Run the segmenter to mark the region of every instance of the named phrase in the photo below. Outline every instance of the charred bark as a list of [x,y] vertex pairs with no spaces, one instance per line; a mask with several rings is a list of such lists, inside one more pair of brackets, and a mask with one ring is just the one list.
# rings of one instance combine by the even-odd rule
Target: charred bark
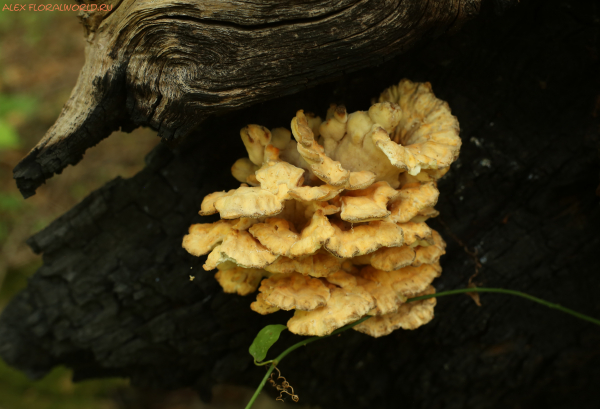
[[[223,294],[211,273],[201,270],[202,261],[181,250],[181,239],[190,223],[209,220],[195,215],[204,194],[237,186],[228,169],[245,152],[238,140],[239,129],[251,122],[271,127],[286,126],[299,107],[323,115],[330,102],[343,103],[352,111],[369,107],[369,99],[403,77],[418,81],[431,81],[438,97],[447,100],[461,123],[463,148],[458,162],[440,184],[439,218],[431,223],[450,244],[441,262],[445,272],[434,283],[438,291],[465,286],[471,276],[480,285],[518,289],[600,318],[597,294],[600,287],[598,177],[600,66],[598,58],[598,9],[592,1],[569,4],[553,1],[530,1],[498,18],[490,10],[455,36],[438,39],[380,67],[361,71],[319,88],[208,119],[175,150],[160,145],[148,156],[146,169],[133,178],[109,183],[30,240],[33,250],[44,253],[44,265],[0,317],[0,354],[7,362],[35,376],[60,363],[73,367],[77,379],[112,374],[132,377],[134,384],[169,388],[192,386],[208,397],[211,384],[223,382],[255,386],[265,370],[253,366],[247,348],[260,328],[269,323],[285,323],[289,314],[282,312],[262,318],[248,309],[252,298]],[[483,295],[480,309],[467,297],[439,298],[434,322],[414,332],[400,331],[376,340],[352,331],[296,351],[279,366],[303,401],[329,407],[491,408],[518,407],[591,408],[597,401],[597,386],[600,379],[600,328],[522,300],[499,295]],[[298,339],[286,333],[272,353]]]

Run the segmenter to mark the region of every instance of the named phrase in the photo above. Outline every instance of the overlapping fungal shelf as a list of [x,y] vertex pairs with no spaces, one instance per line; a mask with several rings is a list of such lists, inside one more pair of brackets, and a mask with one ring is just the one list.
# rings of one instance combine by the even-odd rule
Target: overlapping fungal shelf
[[430,84],[402,80],[398,85],[387,89],[367,112],[360,111],[348,114],[343,106],[330,106],[325,121],[299,110],[291,122],[291,131],[281,128],[270,130],[258,125],[248,125],[240,133],[249,156],[234,163],[231,174],[242,183],[238,189],[213,193],[205,197],[201,205],[200,215],[220,214],[221,220],[214,223],[192,225],[183,240],[183,247],[194,256],[208,254],[204,269],[217,271],[215,276],[225,292],[246,295],[259,291],[250,308],[263,315],[280,310],[296,310],[286,325],[295,334],[323,336],[366,315],[375,316],[353,328],[375,337],[386,335],[399,328],[414,329],[432,320],[435,298],[406,304],[406,298],[436,292],[430,283],[441,274],[439,259],[445,252],[445,243],[439,234],[427,226],[426,220],[439,214],[434,208],[439,194],[436,181],[446,173],[460,150],[459,125],[446,103],[434,97]]

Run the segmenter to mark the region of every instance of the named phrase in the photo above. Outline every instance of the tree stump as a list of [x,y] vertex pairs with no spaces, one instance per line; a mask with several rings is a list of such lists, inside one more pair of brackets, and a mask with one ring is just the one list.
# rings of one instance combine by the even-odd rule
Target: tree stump
[[[542,0],[525,2],[499,16],[484,4],[482,15],[457,34],[428,42],[378,67],[361,70],[324,85],[233,112],[208,117],[177,147],[158,146],[148,157],[146,168],[130,180],[117,179],[98,190],[29,241],[33,249],[44,254],[44,266],[32,277],[27,288],[13,300],[0,317],[0,355],[12,365],[38,377],[59,363],[73,368],[77,379],[110,375],[130,376],[135,385],[168,388],[192,386],[208,399],[213,383],[231,383],[256,387],[265,370],[254,366],[246,349],[263,325],[286,322],[290,314],[282,311],[263,318],[249,309],[252,298],[224,294],[210,273],[202,271],[203,260],[189,255],[180,246],[189,224],[213,220],[195,215],[204,194],[237,186],[228,169],[244,152],[238,130],[251,122],[271,127],[287,126],[298,108],[323,115],[331,102],[345,104],[350,112],[368,108],[371,97],[405,77],[415,81],[430,81],[437,96],[448,102],[461,123],[462,155],[440,182],[439,218],[431,222],[448,243],[447,255],[442,258],[443,275],[433,283],[438,291],[464,287],[471,277],[479,285],[516,289],[600,318],[599,287],[600,209],[598,205],[600,120],[600,63],[598,59],[598,12],[592,0],[575,4]],[[600,375],[600,328],[524,300],[501,295],[481,295],[481,308],[466,296],[440,297],[432,323],[414,331],[398,331],[377,340],[353,331],[309,345],[292,353],[279,367],[304,402],[328,407],[394,408],[400,405],[412,408],[594,407]],[[272,356],[299,338],[284,332]],[[185,112],[184,103],[171,112]]]

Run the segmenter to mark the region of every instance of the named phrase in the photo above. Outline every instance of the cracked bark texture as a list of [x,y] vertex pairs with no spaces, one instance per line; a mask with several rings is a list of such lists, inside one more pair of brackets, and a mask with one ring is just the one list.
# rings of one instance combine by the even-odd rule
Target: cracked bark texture
[[[237,186],[228,169],[245,152],[238,135],[240,128],[251,122],[269,127],[288,126],[297,108],[324,114],[330,102],[345,103],[350,111],[369,108],[369,99],[404,77],[417,81],[430,81],[437,96],[448,101],[460,122],[464,144],[458,161],[440,182],[439,219],[431,221],[448,243],[447,255],[442,258],[443,275],[433,283],[439,291],[465,286],[481,262],[476,284],[523,291],[600,318],[599,201],[596,191],[599,181],[600,88],[598,46],[600,10],[594,1],[569,2],[527,1],[499,17],[489,8],[457,34],[433,41],[379,67],[361,71],[324,86],[207,120],[175,150],[160,145],[147,157],[147,168],[129,180],[118,179],[104,186],[29,241],[33,249],[44,254],[44,265],[0,316],[0,355],[10,364],[38,377],[58,363],[73,367],[77,379],[110,375],[130,376],[136,385],[169,388],[192,386],[208,399],[213,383],[233,383],[256,387],[265,369],[254,367],[247,349],[258,330],[269,323],[284,323],[290,315],[284,311],[263,318],[249,309],[252,298],[224,294],[210,273],[201,270],[203,259],[192,257],[181,248],[181,239],[191,223],[213,220],[196,215],[204,194]],[[466,408],[595,407],[600,376],[600,328],[558,312],[509,296],[484,294],[479,308],[466,296],[439,298],[434,321],[415,331],[398,331],[377,340],[352,331],[312,344],[291,354],[279,367],[304,402],[327,408]],[[286,332],[272,350],[273,356],[299,338]]]
[[[403,52],[419,39],[435,36],[460,27],[462,23],[478,13],[481,0],[447,0],[435,1],[407,0],[282,0],[272,1],[228,0],[110,0],[111,11],[82,13],[82,21],[87,34],[86,61],[70,97],[57,120],[38,144],[14,169],[14,177],[23,195],[28,198],[49,177],[80,161],[86,149],[96,144],[119,128],[129,131],[139,126],[151,126],[166,140],[178,139],[187,135],[211,114],[217,114],[297,92],[349,72],[382,63]],[[511,3],[515,0],[497,0],[498,4]]]

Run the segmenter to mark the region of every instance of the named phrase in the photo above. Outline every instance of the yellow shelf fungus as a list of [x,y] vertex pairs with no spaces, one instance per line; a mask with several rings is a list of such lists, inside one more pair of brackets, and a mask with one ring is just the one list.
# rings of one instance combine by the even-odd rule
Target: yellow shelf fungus
[[406,303],[407,298],[435,292],[431,284],[441,273],[439,259],[445,252],[445,244],[441,236],[424,222],[439,214],[434,208],[439,196],[436,181],[446,173],[460,150],[459,127],[447,104],[434,96],[430,84],[402,80],[399,85],[388,88],[368,111],[348,114],[343,106],[331,105],[324,120],[299,110],[291,122],[291,130],[249,125],[239,132],[249,157],[237,160],[230,171],[242,183],[238,189],[213,193],[203,198],[200,215],[220,214],[222,221],[192,225],[183,240],[183,247],[194,256],[208,254],[204,269],[218,271],[215,276],[225,292],[246,295],[260,290],[251,308],[262,315],[281,310],[296,310],[287,327],[296,334],[323,336],[366,315],[374,316],[354,328],[375,337],[386,335],[398,328],[414,329],[432,320],[435,299]]

